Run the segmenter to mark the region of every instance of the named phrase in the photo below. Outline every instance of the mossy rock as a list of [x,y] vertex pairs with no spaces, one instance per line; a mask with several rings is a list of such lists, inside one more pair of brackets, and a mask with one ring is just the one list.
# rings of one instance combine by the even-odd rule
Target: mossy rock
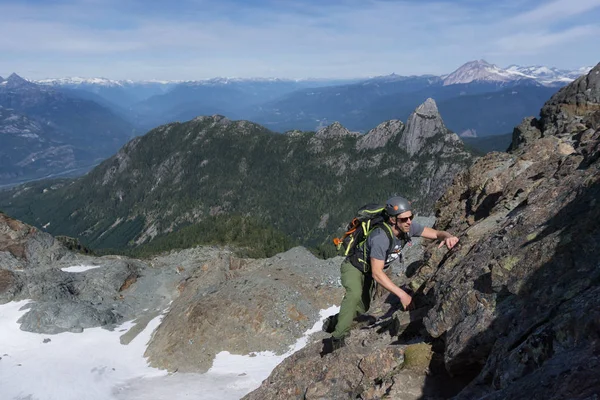
[[419,371],[426,371],[429,367],[433,354],[431,345],[426,343],[420,343],[407,346],[404,352],[404,358],[403,369],[407,369]]

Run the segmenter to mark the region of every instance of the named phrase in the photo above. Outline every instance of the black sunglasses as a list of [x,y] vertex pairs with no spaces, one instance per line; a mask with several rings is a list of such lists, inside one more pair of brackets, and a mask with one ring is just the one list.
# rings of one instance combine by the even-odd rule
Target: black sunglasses
[[414,215],[412,215],[408,217],[396,217],[397,219],[398,220],[403,223],[408,222],[406,221],[410,220],[412,221],[414,217]]

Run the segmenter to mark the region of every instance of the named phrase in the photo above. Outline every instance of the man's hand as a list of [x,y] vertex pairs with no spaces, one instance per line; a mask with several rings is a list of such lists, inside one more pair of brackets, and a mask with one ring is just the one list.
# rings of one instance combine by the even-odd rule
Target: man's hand
[[399,297],[404,309],[404,311],[407,311],[414,308],[413,305],[412,301],[412,297],[409,294],[405,293],[403,294],[405,295],[399,296]]
[[443,241],[439,244],[438,248],[441,248],[444,244],[449,249],[451,249],[457,244],[459,240],[458,237],[454,236],[450,236],[442,240]]
[[448,249],[452,249],[458,242],[459,238],[445,231],[439,231],[425,226],[421,236],[433,240],[439,240],[441,241],[438,248],[441,248],[444,244]]

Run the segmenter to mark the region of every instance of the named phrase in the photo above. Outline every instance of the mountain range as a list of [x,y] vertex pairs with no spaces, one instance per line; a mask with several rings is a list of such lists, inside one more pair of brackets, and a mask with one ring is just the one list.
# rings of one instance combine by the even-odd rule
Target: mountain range
[[[111,81],[99,78],[87,79],[76,78],[37,81],[38,83],[96,94],[118,107],[115,111],[122,116],[123,110],[142,132],[164,123],[189,120],[199,115],[221,114],[233,119],[244,119],[257,122],[274,131],[283,132],[294,129],[315,130],[336,121],[354,131],[365,132],[388,119],[406,119],[411,112],[428,97],[435,98],[443,115],[449,119],[448,127],[455,132],[481,136],[506,133],[524,117],[535,114],[546,99],[560,87],[586,72],[589,68],[572,71],[543,67],[522,67],[513,65],[506,69],[479,60],[469,62],[447,75],[400,76],[395,74],[364,79],[346,80],[291,80],[271,78],[236,79],[232,78],[216,78],[198,81],[178,82],[149,82]],[[508,96],[492,102],[486,101],[489,94],[517,87]],[[475,103],[479,109],[474,112],[453,114],[455,109],[464,109]],[[464,100],[463,96],[477,96],[481,97]],[[517,112],[510,106],[519,103]]]
[[[56,234],[71,236],[94,248],[130,249],[144,244],[154,246],[153,240],[169,240],[171,244],[188,240],[178,235],[192,235],[195,241],[210,241],[210,233],[223,228],[230,241],[250,229],[252,221],[260,221],[282,233],[292,242],[315,247],[329,241],[360,206],[386,199],[390,192],[401,193],[412,200],[416,210],[427,212],[457,172],[473,160],[458,136],[446,129],[433,99],[428,99],[414,111],[405,123],[398,120],[385,121],[364,135],[356,134],[336,122],[315,132],[290,131],[286,134],[275,133],[258,124],[242,120],[234,121],[218,115],[196,118],[188,122],[163,125],[127,143],[117,154],[103,162],[83,177],[73,180],[33,183],[0,193],[0,208],[11,215]],[[257,232],[249,231],[256,243],[268,247],[270,242]],[[269,233],[274,242],[284,237]]]
[[97,102],[69,95],[55,89],[27,81],[14,73],[6,79],[0,79],[0,153],[1,159],[0,184],[19,182],[74,170],[85,171],[115,152],[134,135],[133,125]]
[[3,157],[0,172],[0,186],[65,173],[80,174],[116,152],[126,141],[157,126],[175,121],[187,121],[202,115],[224,115],[233,120],[240,119],[256,122],[276,133],[294,130],[315,131],[337,121],[353,132],[365,133],[387,120],[406,120],[413,111],[428,98],[434,98],[448,128],[462,136],[473,137],[506,134],[525,117],[535,114],[545,100],[570,79],[583,71],[562,71],[554,68],[513,66],[503,69],[481,60],[467,63],[448,75],[399,76],[394,74],[360,80],[331,80],[241,79],[217,78],[200,81],[178,82],[145,81],[141,82],[74,78],[55,79],[30,82],[14,74],[7,79],[0,78],[0,106],[4,109],[0,123],[0,147]]

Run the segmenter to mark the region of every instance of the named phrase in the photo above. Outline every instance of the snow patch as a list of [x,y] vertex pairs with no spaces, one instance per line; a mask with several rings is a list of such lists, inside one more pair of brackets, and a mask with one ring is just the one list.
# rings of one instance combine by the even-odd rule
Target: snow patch
[[74,266],[62,268],[60,269],[65,272],[78,273],[84,272],[88,270],[94,269],[102,267],[101,265],[94,266],[90,265],[81,265],[77,266]]
[[261,383],[283,359],[306,345],[309,335],[319,330],[324,318],[337,312],[340,307],[333,306],[320,312],[321,319],[298,340],[285,355],[278,356],[270,352],[255,353],[248,356],[233,355],[225,351],[217,354],[212,368],[205,374],[172,374],[150,367],[143,355],[154,330],[159,326],[162,316],[156,317],[127,345],[121,344],[120,337],[137,325],[131,320],[110,331],[102,328],[85,329],[83,333],[64,333],[49,335],[20,331],[17,321],[28,310],[22,309],[30,300],[0,304],[0,383],[3,400],[29,399],[58,400],[133,400],[137,399],[168,400],[190,399],[217,400],[231,400],[240,398],[258,387]]

